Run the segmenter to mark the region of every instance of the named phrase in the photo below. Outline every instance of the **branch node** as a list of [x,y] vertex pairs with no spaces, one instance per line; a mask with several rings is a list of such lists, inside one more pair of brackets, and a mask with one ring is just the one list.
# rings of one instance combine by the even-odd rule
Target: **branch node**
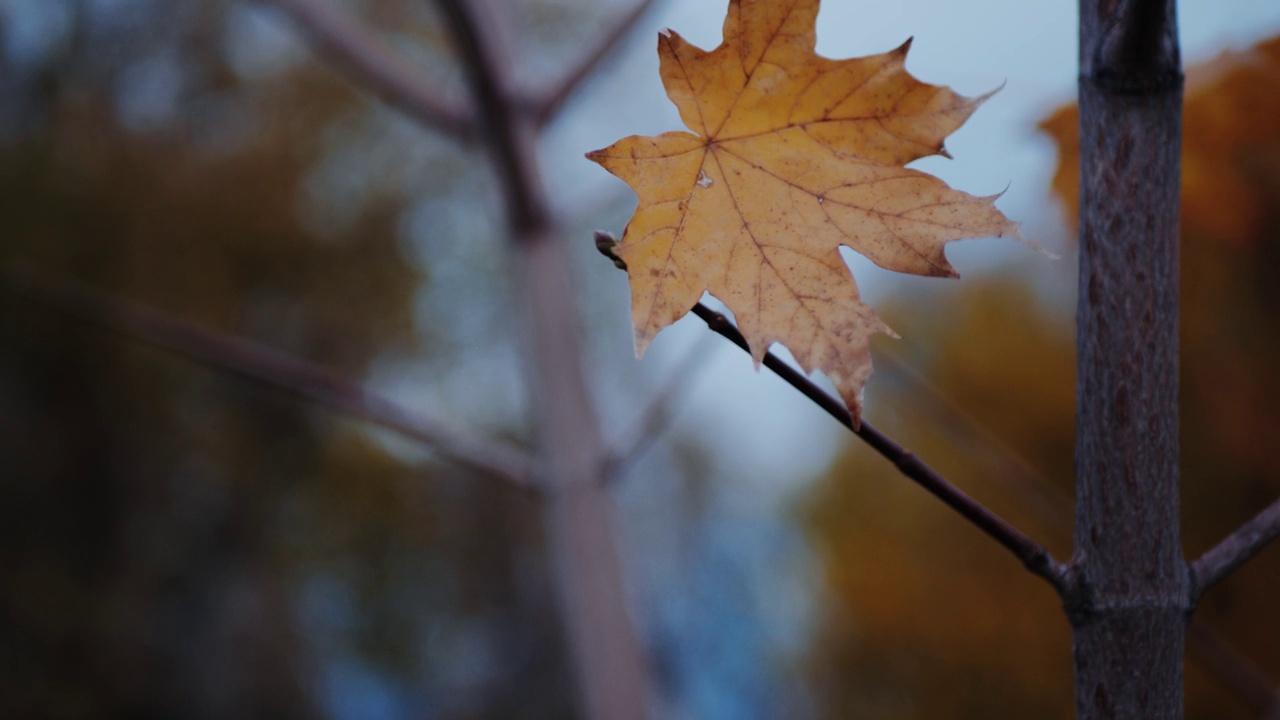
[[1181,88],[1183,79],[1173,3],[1169,0],[1125,0],[1109,19],[1109,24],[1100,36],[1091,58],[1092,69],[1086,73],[1099,87],[1117,95],[1151,95]]
[[595,247],[601,254],[610,259],[617,268],[626,271],[628,268],[626,262],[619,256],[615,253],[614,249],[618,243],[614,236],[606,231],[597,230],[594,234]]
[[389,399],[351,383],[318,365],[240,338],[208,330],[171,315],[89,289],[76,283],[50,277],[20,261],[0,266],[0,290],[7,290],[64,314],[170,352],[389,429],[420,442],[456,464],[502,480],[524,491],[538,491],[530,476],[532,460],[524,449],[460,432],[433,419],[416,415]]
[[423,124],[438,129],[459,140],[474,141],[475,112],[469,104],[460,104],[450,99],[442,90],[422,80],[420,73],[383,42],[378,36],[352,18],[331,7],[323,0],[260,0],[277,7],[292,19],[310,40],[314,50],[340,65],[365,89],[374,93],[391,105],[398,107]]

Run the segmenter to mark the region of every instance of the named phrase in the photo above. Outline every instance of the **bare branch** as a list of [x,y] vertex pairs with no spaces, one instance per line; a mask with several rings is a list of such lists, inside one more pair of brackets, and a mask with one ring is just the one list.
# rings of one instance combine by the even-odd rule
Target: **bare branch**
[[1208,589],[1223,579],[1280,535],[1280,497],[1222,541],[1191,564],[1192,584],[1192,601],[1197,600]]
[[636,0],[630,10],[618,18],[614,25],[604,32],[597,44],[560,78],[543,97],[536,100],[534,108],[536,125],[541,126],[553,120],[567,101],[586,80],[619,48],[625,38],[647,12],[656,4],[657,0]]
[[[765,357],[763,364],[815,403],[893,464],[905,476],[950,507],[976,527],[1018,557],[1030,571],[1048,582],[1065,598],[1069,595],[1071,581],[1067,567],[1058,561],[1043,547],[956,487],[918,458],[863,420],[859,428],[854,428],[851,415],[842,401],[831,396],[798,371],[770,352]],[[699,303],[692,311],[705,321],[709,328],[725,337],[745,351],[749,349],[744,337],[726,317]]]
[[680,398],[699,370],[705,367],[706,343],[698,341],[680,361],[676,368],[670,371],[663,385],[651,399],[631,428],[617,439],[605,457],[605,471],[603,475],[606,481],[618,477],[629,462],[648,449],[670,420],[673,403]]
[[[1275,695],[1275,703],[1269,719],[1280,720],[1280,695],[1259,669],[1212,629],[1193,619],[1190,628],[1200,635],[1199,642],[1189,634],[1189,650],[1205,670],[1252,704],[1258,705],[1257,699]],[[1042,496],[1033,506],[1042,521],[1061,529],[1065,524],[1053,510],[1064,506],[1068,499],[1025,459],[995,437],[974,418],[917,373],[894,358],[890,358],[891,364],[916,388],[930,395],[938,407],[946,411],[953,421],[966,425],[993,453],[1002,455],[1017,468],[1020,477],[1031,481],[1042,490],[1056,495],[1055,502],[1045,502]],[[792,368],[769,354],[764,363],[847,427],[851,427],[851,420],[842,402],[828,395]],[[745,350],[747,346],[740,333],[725,317],[700,304],[693,309],[713,329]],[[606,231],[596,231],[594,239],[597,250],[621,269],[626,270],[626,263],[615,253],[616,239]],[[1064,583],[1048,579],[1064,596],[1069,571],[1064,565],[1055,562],[1045,553],[1051,572]],[[1042,562],[1034,552],[1030,555],[1035,562]],[[1022,558],[1019,550],[1012,550]]]
[[419,71],[410,65],[376,35],[351,18],[334,9],[324,0],[258,0],[276,6],[294,20],[310,39],[315,51],[347,70],[358,87],[369,90],[389,104],[399,108],[420,122],[461,140],[475,140],[474,112],[467,105],[449,99],[442,89],[433,86],[423,80]]
[[[990,537],[1012,552],[1035,574],[1049,582],[1064,599],[1068,596],[1070,581],[1068,567],[1054,559],[1046,549],[956,487],[918,458],[864,421],[857,428],[844,402],[831,396],[798,371],[769,351],[765,356],[763,364],[833,417],[893,464],[905,476],[938,498]],[[741,332],[724,316],[699,302],[691,310],[711,328],[746,352],[750,352],[748,344]],[[627,270],[626,262],[614,251],[617,241],[610,233],[596,230],[594,237],[595,248],[608,258],[620,269]]]
[[968,448],[967,457],[1005,492],[1017,496],[1036,520],[1048,527],[1065,543],[1071,543],[1072,521],[1070,510],[1074,501],[1073,495],[1055,484],[1024,456],[999,437],[964,407],[891,350],[877,355],[877,373],[888,371],[927,398],[929,415],[951,434],[954,446]]
[[[1000,440],[986,427],[953,399],[894,355],[880,355],[881,366],[894,370],[914,388],[929,397],[932,411],[941,411],[940,419],[960,435],[953,442],[965,448],[979,443],[985,448],[974,453],[983,462],[993,462],[1006,467],[989,474],[1001,480],[1005,489],[1026,499],[1033,514],[1040,522],[1052,527],[1055,533],[1070,532],[1070,516],[1064,512],[1074,500],[1015,450]],[[1189,625],[1187,640],[1188,657],[1207,674],[1261,713],[1272,707],[1275,714],[1265,716],[1270,720],[1280,720],[1280,691],[1261,669],[1214,629],[1193,617]]]
[[314,364],[249,341],[207,330],[153,309],[111,297],[67,281],[52,278],[17,264],[6,267],[0,275],[4,286],[22,296],[92,324],[97,325],[141,341],[392,430],[420,442],[459,465],[505,481],[522,489],[531,489],[530,460],[525,452],[509,445],[486,442],[463,435],[431,419],[414,414],[393,401],[355,385]]
[[450,28],[455,48],[462,61],[471,86],[474,99],[483,120],[480,129],[484,142],[491,155],[507,204],[508,219],[518,244],[548,237],[545,231],[550,223],[550,205],[537,170],[534,131],[528,117],[519,112],[512,94],[510,72],[511,62],[504,47],[490,38],[486,31],[492,28],[492,22],[486,22],[489,11],[485,3],[474,0],[436,0]]

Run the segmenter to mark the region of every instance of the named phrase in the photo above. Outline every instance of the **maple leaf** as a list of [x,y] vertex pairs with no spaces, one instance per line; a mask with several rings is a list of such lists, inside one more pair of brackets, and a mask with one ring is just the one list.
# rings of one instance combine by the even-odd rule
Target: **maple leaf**
[[945,258],[943,246],[954,239],[990,236],[1020,236],[1017,225],[993,207],[996,196],[976,197],[952,189],[939,179],[902,165],[923,156],[946,153],[942,140],[961,125],[987,97],[965,98],[946,88],[922,83],[903,69],[910,42],[885,54],[836,61],[814,54],[818,0],[730,0],[722,45],[707,53],[667,29],[659,35],[660,75],[689,132],[669,132],[656,137],[631,136],[586,156],[631,185],[640,202],[616,251],[629,267],[636,352],[641,356],[657,332],[687,313],[706,290],[729,306],[758,366],[774,341],[786,345],[806,371],[823,370],[833,381],[858,423],[862,388],[872,372],[869,339],[876,333],[895,335],[860,298],[856,284],[838,249],[844,244],[888,270],[931,276],[959,276]]

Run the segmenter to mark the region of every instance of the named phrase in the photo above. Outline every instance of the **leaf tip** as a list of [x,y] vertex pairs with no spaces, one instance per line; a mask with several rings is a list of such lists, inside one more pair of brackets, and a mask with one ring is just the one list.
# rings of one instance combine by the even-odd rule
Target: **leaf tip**
[[953,279],[959,278],[960,274],[945,255],[945,249],[939,248],[936,254],[932,257],[927,259],[929,266],[929,270],[923,273],[930,276]]
[[1020,232],[1020,223],[1011,223],[1012,227],[1011,231],[1003,236],[1007,236],[1036,251],[1050,260],[1061,260],[1062,256],[1050,250],[1041,244],[1027,238]]
[[851,426],[855,431],[861,428],[861,414],[863,405],[865,384],[869,377],[870,371],[867,375],[859,380],[844,378],[828,372],[828,377],[834,382],[841,399],[849,413]]
[[1007,86],[1008,82],[1007,78],[995,88],[983,94],[973,98],[972,103],[975,108],[981,105],[993,96],[1004,89]]
[[644,329],[639,327],[633,327],[633,337],[635,353],[637,359],[642,359],[652,341],[653,335],[649,333]]
[[899,47],[892,51],[893,54],[904,56],[909,52],[915,38],[912,36],[906,39]]

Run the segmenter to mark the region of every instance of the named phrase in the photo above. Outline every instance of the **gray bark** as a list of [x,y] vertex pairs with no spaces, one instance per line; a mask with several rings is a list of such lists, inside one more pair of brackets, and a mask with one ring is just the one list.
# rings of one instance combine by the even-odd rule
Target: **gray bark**
[[1076,554],[1067,608],[1074,632],[1078,718],[1181,718],[1183,713],[1183,660],[1186,624],[1191,610],[1189,577],[1180,542],[1177,381],[1179,197],[1182,83],[1173,0],[1081,0],[1080,49],[1081,196],[1079,238],[1077,484]]

